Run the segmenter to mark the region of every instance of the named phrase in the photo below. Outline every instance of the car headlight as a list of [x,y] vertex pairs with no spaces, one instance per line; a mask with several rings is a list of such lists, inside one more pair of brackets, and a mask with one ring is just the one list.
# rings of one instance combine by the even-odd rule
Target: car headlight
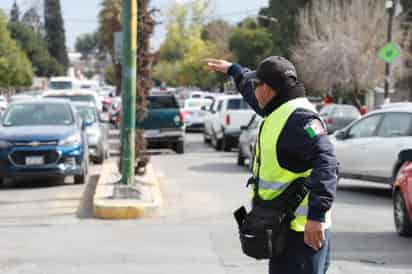
[[9,142],[2,140],[0,140],[0,149],[6,149],[12,146],[13,145]]
[[62,146],[71,146],[80,145],[82,141],[82,139],[80,133],[77,133],[70,136],[63,140],[59,141],[59,145]]

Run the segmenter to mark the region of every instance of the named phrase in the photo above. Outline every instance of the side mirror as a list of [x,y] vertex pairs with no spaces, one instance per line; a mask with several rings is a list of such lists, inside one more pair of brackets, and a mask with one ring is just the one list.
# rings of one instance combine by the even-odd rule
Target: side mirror
[[202,107],[201,105],[201,110],[203,111],[207,111],[207,107],[203,105]]
[[247,130],[247,126],[246,125],[242,125],[240,128],[242,131]]
[[347,138],[347,132],[343,130],[340,130],[335,133],[335,138],[338,140],[343,140]]

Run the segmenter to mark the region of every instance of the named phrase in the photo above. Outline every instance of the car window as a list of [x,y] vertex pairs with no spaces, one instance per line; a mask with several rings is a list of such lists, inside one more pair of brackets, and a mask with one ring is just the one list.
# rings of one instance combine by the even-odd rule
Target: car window
[[323,117],[328,116],[329,113],[331,108],[328,106],[326,106],[322,108],[319,114]]
[[373,115],[361,120],[352,126],[350,130],[349,129],[348,137],[351,138],[360,138],[369,137],[373,136],[379,123],[381,119],[381,115]]
[[221,112],[223,102],[221,99],[218,103],[217,108],[218,113],[220,110]]
[[174,96],[167,96],[161,95],[163,96],[150,96],[148,97],[149,103],[149,108],[152,109],[168,109],[172,108],[174,109],[179,108],[177,101]]
[[228,102],[227,109],[230,110],[235,110],[248,109],[249,107],[247,103],[242,99],[229,99]]
[[68,81],[51,81],[49,85],[50,87],[50,89],[59,90],[66,90],[74,88],[72,82]]
[[76,106],[76,108],[81,119],[88,122],[93,123],[97,121],[97,114],[95,109],[87,106]]
[[378,132],[378,136],[384,137],[388,137],[407,136],[411,135],[410,132],[411,119],[412,117],[410,114],[406,113],[388,113],[386,114],[385,114]]
[[209,111],[212,112],[214,110],[216,103],[217,102],[213,101],[209,108]]
[[72,114],[70,109],[67,105],[63,104],[55,104],[47,103],[41,104],[35,103],[37,104],[18,104],[12,105],[6,114],[2,124],[5,126],[27,126],[50,125],[69,125],[73,123],[73,119]]
[[344,107],[339,107],[335,108],[332,114],[332,117],[337,118],[358,118],[360,115],[359,111],[354,107],[348,106],[342,106]]

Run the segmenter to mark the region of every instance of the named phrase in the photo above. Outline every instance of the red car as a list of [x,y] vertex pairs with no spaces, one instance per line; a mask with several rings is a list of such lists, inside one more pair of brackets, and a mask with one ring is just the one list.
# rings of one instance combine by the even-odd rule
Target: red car
[[404,150],[399,155],[399,159],[400,167],[395,180],[393,187],[394,218],[395,222],[396,229],[399,235],[404,236],[412,236],[412,150]]

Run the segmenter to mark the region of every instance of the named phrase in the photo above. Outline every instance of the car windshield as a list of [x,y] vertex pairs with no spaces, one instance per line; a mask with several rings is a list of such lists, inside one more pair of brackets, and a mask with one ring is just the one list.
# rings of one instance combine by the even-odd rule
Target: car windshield
[[27,126],[50,125],[69,125],[73,123],[73,118],[69,106],[65,104],[41,103],[34,103],[32,104],[19,104],[11,105],[9,109],[5,115],[3,121],[3,126]]
[[82,120],[93,123],[97,121],[97,117],[95,108],[87,106],[76,106],[76,108]]
[[161,95],[163,96],[150,96],[148,97],[149,101],[149,108],[152,109],[174,108],[179,108],[178,104],[176,100],[173,96],[165,96]]
[[334,110],[333,115],[335,117],[341,117],[356,118],[360,116],[360,114],[358,110],[354,107],[348,106],[342,106],[344,107],[339,107]]
[[210,102],[207,100],[194,100],[192,101],[187,101],[186,103],[186,107],[189,108],[199,108],[199,109],[203,106],[209,106],[211,104],[211,100]]
[[63,90],[72,89],[73,87],[72,82],[66,81],[53,81],[49,83],[50,89],[59,90]]
[[232,110],[249,109],[249,105],[242,99],[230,99],[228,102],[228,104],[227,109]]

